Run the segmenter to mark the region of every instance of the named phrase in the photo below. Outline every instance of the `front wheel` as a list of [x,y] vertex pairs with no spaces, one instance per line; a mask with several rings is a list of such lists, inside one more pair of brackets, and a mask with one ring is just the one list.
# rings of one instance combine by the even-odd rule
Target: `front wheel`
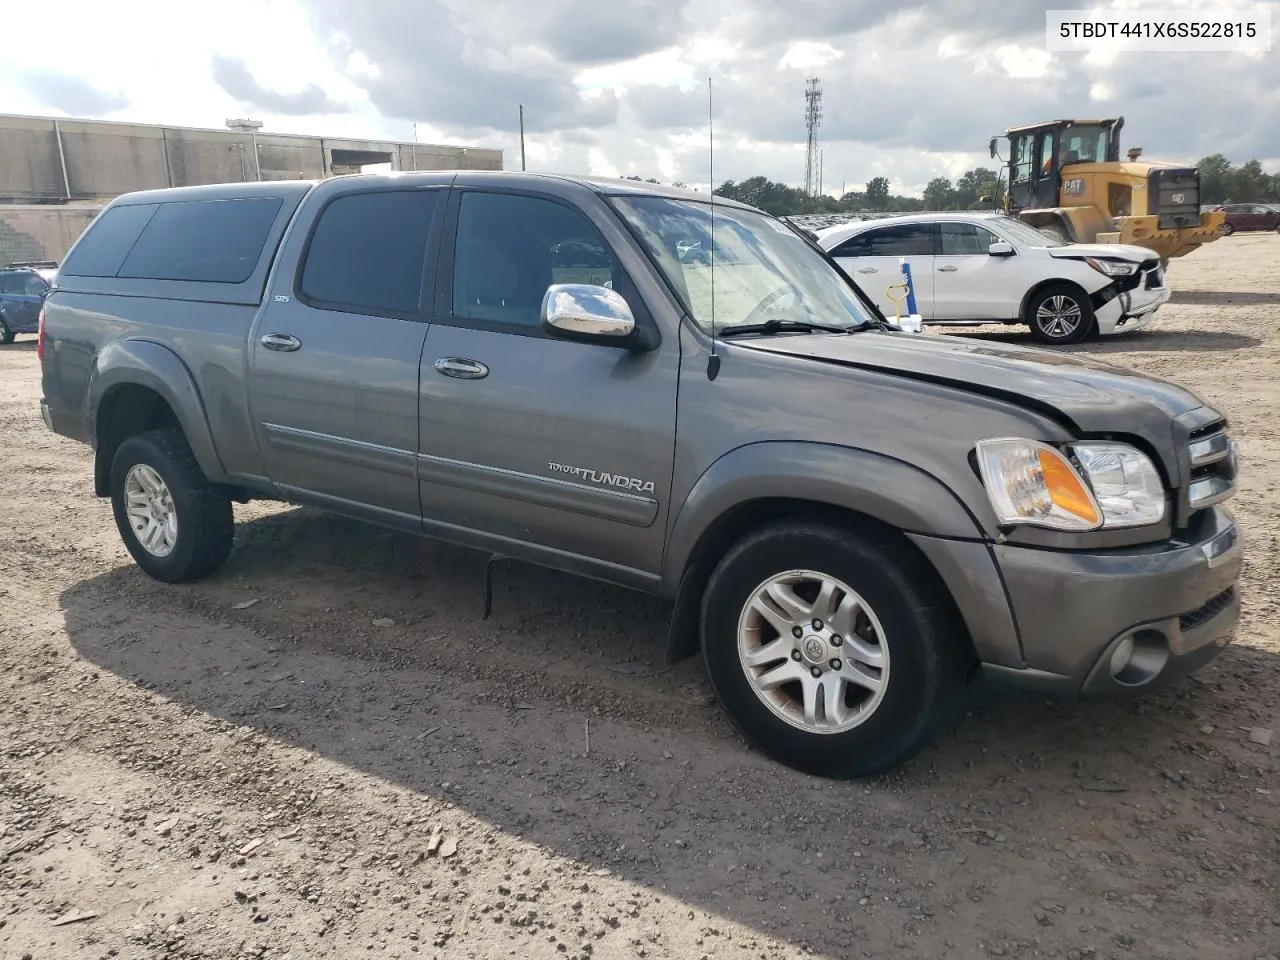
[[1221,231],[1223,235],[1230,235],[1234,233],[1236,229],[1233,224],[1227,222],[1222,225]]
[[110,486],[114,517],[124,544],[138,565],[153,578],[166,582],[179,582],[199,579],[215,571],[229,556],[233,538],[233,518],[230,498],[206,479],[180,429],[159,429],[131,436],[119,446],[112,461]]
[[1095,316],[1088,298],[1079,288],[1066,284],[1057,284],[1040,291],[1032,297],[1027,306],[1025,317],[1035,340],[1048,345],[1062,345],[1076,343],[1090,335],[1095,325]]
[[15,334],[7,325],[2,315],[0,315],[0,345],[7,345],[13,343],[15,338]]
[[779,762],[814,775],[844,778],[872,775],[904,762],[931,741],[947,706],[952,705],[973,659],[970,643],[951,626],[948,597],[929,569],[894,538],[864,535],[817,522],[799,520],[775,523],[743,539],[722,559],[709,580],[702,608],[702,653],[710,682],[727,713],[750,742]]

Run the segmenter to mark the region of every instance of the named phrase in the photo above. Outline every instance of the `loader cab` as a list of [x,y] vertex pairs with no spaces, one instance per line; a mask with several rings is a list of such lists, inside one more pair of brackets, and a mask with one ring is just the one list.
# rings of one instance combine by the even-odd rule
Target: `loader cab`
[[[1009,212],[1073,205],[1070,189],[1063,194],[1063,170],[1072,164],[1116,162],[1119,150],[1118,133],[1124,118],[1094,121],[1063,120],[1009,129],[1005,132],[1009,140]],[[997,156],[993,139],[991,147],[993,156]]]

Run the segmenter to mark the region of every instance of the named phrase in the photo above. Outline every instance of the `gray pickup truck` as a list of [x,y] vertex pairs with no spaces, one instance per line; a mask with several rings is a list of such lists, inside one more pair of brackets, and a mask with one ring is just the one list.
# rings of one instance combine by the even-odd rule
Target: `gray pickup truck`
[[120,534],[139,567],[164,582],[211,575],[230,556],[234,503],[263,497],[305,504],[670,598],[669,659],[701,654],[717,697],[748,739],[780,762],[823,776],[855,777],[891,768],[928,743],[970,682],[982,676],[1057,696],[1118,696],[1149,691],[1209,661],[1234,634],[1242,540],[1223,502],[1234,494],[1237,457],[1224,417],[1184,388],[1116,366],[1033,349],[897,329],[813,242],[777,219],[740,204],[646,184],[511,173],[391,174],[166,190],[126,195],[109,204],[65,257],[40,322],[44,420],[53,431],[93,445],[95,493],[111,498]]

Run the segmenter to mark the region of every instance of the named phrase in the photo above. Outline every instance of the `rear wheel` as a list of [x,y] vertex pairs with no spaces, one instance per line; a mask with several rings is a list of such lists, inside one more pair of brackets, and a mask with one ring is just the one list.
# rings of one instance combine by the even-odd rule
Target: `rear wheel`
[[973,656],[968,641],[949,626],[949,600],[931,571],[893,538],[861,534],[813,521],[791,521],[773,524],[743,539],[722,559],[709,580],[702,609],[703,655],[710,682],[728,715],[752,744],[777,761],[814,775],[845,778],[870,775],[900,764],[929,743],[963,683]]
[[1230,235],[1234,233],[1236,229],[1230,222],[1224,222],[1221,229],[1222,235]]
[[13,343],[15,338],[15,334],[7,325],[2,315],[0,315],[0,345],[7,345]]
[[131,436],[122,443],[113,457],[110,482],[113,511],[119,532],[129,552],[142,569],[156,579],[167,582],[196,580],[215,571],[228,557],[234,536],[231,500],[205,477],[180,429],[161,429]]
[[1047,345],[1061,345],[1079,342],[1091,334],[1095,326],[1095,316],[1087,296],[1077,287],[1064,283],[1050,286],[1036,293],[1028,303],[1024,318],[1036,340]]

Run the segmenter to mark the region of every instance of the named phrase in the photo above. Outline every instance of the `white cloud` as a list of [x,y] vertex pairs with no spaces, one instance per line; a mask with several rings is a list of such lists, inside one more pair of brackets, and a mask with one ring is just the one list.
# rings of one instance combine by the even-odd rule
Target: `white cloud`
[[843,58],[844,53],[827,43],[810,41],[801,41],[791,44],[779,61],[779,67],[802,70],[816,68]]
[[[707,186],[707,76],[715,78],[716,179],[742,179],[759,174],[795,184],[804,179],[804,79],[816,74],[824,87],[824,186],[833,193],[883,174],[902,192],[917,192],[932,178],[997,164],[986,155],[987,138],[1014,124],[1073,114],[1096,102],[1129,116],[1126,145],[1143,145],[1148,156],[1188,161],[1220,150],[1235,160],[1280,156],[1280,57],[1117,55],[1113,52],[1051,56],[1044,49],[1044,9],[1081,6],[1086,0],[903,0],[895,7],[876,0],[648,0],[544,0],[532,5],[519,0],[386,0],[362,5],[346,0],[205,0],[132,0],[126,11],[94,0],[45,0],[40,18],[59,25],[53,60],[46,44],[10,43],[0,61],[0,104],[13,113],[85,112],[106,118],[218,127],[230,116],[254,115],[271,130],[409,140],[416,118],[420,141],[501,146],[509,169],[519,168],[518,105],[526,107],[526,149],[530,169],[629,174]],[[1147,8],[1189,5],[1190,0],[1144,0]],[[212,70],[223,62],[220,87]]]
[[996,48],[995,55],[1007,77],[1014,79],[1042,79],[1048,76],[1054,57],[1045,50],[1009,44]]

